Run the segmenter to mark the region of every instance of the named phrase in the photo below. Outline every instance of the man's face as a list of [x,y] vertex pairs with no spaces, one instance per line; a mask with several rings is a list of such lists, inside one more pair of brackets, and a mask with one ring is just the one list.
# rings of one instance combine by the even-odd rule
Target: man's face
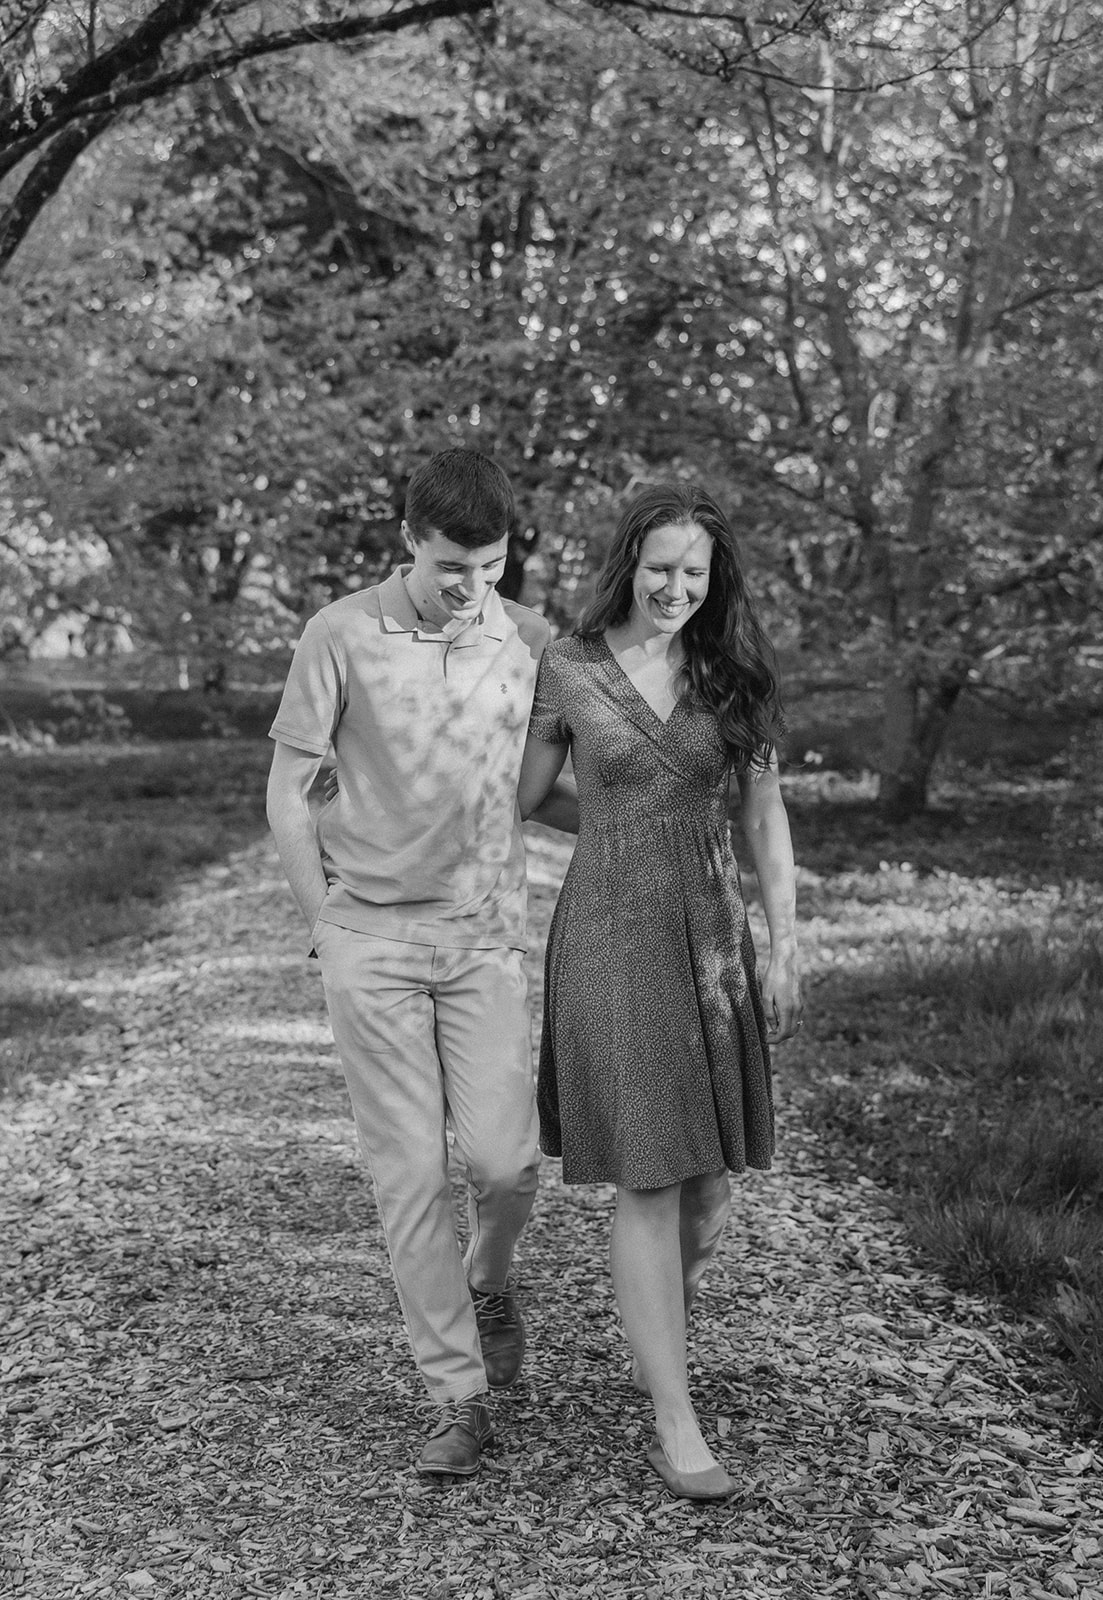
[[422,539],[414,539],[404,523],[403,536],[414,562],[408,581],[417,608],[430,620],[472,622],[479,616],[489,592],[503,575],[508,543],[508,534],[472,550],[460,545],[435,530]]

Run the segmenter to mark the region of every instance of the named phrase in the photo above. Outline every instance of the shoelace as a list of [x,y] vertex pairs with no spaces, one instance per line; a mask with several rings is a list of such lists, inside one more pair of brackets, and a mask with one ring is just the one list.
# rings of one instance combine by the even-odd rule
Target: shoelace
[[455,1426],[460,1426],[477,1438],[481,1431],[475,1407],[480,1402],[464,1401],[457,1403],[451,1410],[442,1410],[439,1414],[439,1420],[436,1432],[440,1434]]
[[507,1326],[515,1326],[515,1318],[512,1313],[512,1307],[503,1294],[490,1292],[486,1293],[476,1292],[473,1297],[477,1317],[482,1317],[488,1320],[500,1322]]

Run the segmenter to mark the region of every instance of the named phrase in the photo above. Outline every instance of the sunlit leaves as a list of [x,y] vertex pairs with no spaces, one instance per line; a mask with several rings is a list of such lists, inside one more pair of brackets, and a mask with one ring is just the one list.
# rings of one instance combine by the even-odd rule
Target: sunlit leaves
[[[106,133],[20,250],[12,293],[25,334],[2,381],[19,515],[114,552],[113,586],[99,597],[155,637],[236,650],[293,630],[302,611],[377,574],[392,558],[406,475],[432,449],[466,443],[493,451],[518,484],[527,595],[561,621],[574,614],[624,494],[649,477],[693,475],[707,481],[734,513],[770,620],[799,669],[907,679],[894,703],[919,706],[957,681],[1068,688],[1089,673],[1085,620],[1098,596],[1099,459],[1103,458],[1097,368],[1103,276],[1103,174],[1095,129],[1103,33],[1085,4],[988,0],[968,12],[942,5],[801,7],[749,9],[754,74],[724,43],[721,24],[634,9],[645,43],[614,12],[517,0],[468,30],[400,34],[369,49],[330,44],[257,61]],[[27,474],[36,448],[50,448],[50,470]]]

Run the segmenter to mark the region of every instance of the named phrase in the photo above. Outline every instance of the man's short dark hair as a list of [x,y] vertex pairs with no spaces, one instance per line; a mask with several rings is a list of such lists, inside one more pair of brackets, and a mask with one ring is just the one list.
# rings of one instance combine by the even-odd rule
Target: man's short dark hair
[[416,540],[426,539],[435,531],[464,548],[473,549],[494,543],[515,530],[516,506],[512,488],[503,470],[487,456],[478,451],[458,448],[439,452],[415,471],[409,483],[405,505],[405,518],[411,536]]

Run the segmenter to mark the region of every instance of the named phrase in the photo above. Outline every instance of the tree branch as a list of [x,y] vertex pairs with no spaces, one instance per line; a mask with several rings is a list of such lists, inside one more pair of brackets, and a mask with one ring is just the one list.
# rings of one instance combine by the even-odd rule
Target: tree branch
[[805,427],[812,423],[812,409],[801,372],[797,351],[796,331],[799,295],[799,276],[794,267],[791,248],[783,224],[783,209],[779,176],[781,166],[779,134],[773,102],[765,80],[758,85],[769,143],[769,157],[752,119],[748,116],[747,121],[751,142],[757,154],[770,199],[784,270],[784,292],[785,312],[781,322],[779,344],[784,357],[787,377],[797,410],[798,422]]
[[[101,56],[76,75],[57,107],[28,135],[10,142],[0,161],[0,178],[39,146],[47,145],[13,201],[0,212],[0,273],[8,265],[41,210],[80,154],[127,109],[212,76],[231,71],[249,60],[314,44],[345,42],[421,26],[443,18],[470,15],[489,9],[495,0],[421,0],[381,16],[348,18],[255,37],[228,49],[208,54],[169,71],[128,82],[118,81],[135,63],[136,33],[143,31],[148,54],[136,63],[150,68],[171,36],[203,19],[211,0],[166,0],[131,38]],[[113,86],[76,102],[74,85],[105,82]],[[4,124],[0,119],[0,146],[3,150]]]
[[[16,149],[15,159],[76,118],[111,109],[110,105],[97,107],[89,102],[108,92],[116,82],[130,72],[158,58],[166,43],[180,33],[195,26],[211,8],[212,0],[164,0],[127,35],[53,89],[37,92],[29,102],[24,102],[0,120],[0,149],[6,151],[0,174],[14,164],[7,154]],[[22,140],[18,136],[20,127],[31,130]]]
[[1006,319],[1021,310],[1061,294],[1069,299],[1096,292],[1103,287],[1103,276],[1082,283],[1074,285],[1063,283],[1046,285],[1009,301],[994,314],[992,320],[992,327],[996,328]]
[[[951,39],[921,65],[849,83],[820,82],[782,70],[776,63],[764,59],[769,48],[785,39],[831,38],[831,4],[811,0],[791,22],[760,18],[751,19],[740,9],[717,13],[677,8],[655,0],[586,0],[591,6],[616,20],[643,43],[691,71],[729,84],[741,75],[756,77],[811,94],[828,91],[841,97],[863,97],[890,88],[904,86],[962,64],[962,58],[1012,10],[1019,0],[1000,0],[990,15],[978,22],[971,32]],[[759,27],[775,29],[771,38],[750,42],[749,47],[730,50],[710,38],[711,53],[695,52],[645,28],[646,18],[667,16],[696,21],[723,21],[737,34],[749,34],[752,19]],[[858,42],[860,49],[889,56],[905,54],[898,45],[866,37]]]
[[10,204],[0,212],[0,273],[8,264],[42,208],[55,194],[79,156],[112,123],[112,116],[99,116],[73,125],[60,134],[36,163]]
[[1024,567],[986,585],[979,586],[954,607],[944,612],[939,619],[939,626],[947,629],[973,616],[985,602],[1018,592],[1025,588],[1050,580],[1069,570],[1087,546],[1103,541],[1103,524],[1099,524],[1073,536],[1062,550],[1038,558]]
[[[230,71],[248,61],[297,48],[325,43],[341,43],[424,25],[443,18],[469,15],[490,9],[495,0],[423,0],[379,17],[342,18],[248,39],[228,49],[213,52],[152,77],[119,83],[126,73],[155,59],[171,34],[200,21],[211,0],[187,0],[190,17],[174,29],[165,28],[161,35],[151,34],[145,54],[135,60],[134,39],[104,55],[72,80],[64,96],[59,96],[31,132],[20,138],[12,138],[12,117],[0,122],[0,175],[75,119],[104,115],[115,116],[123,110],[209,77]],[[114,73],[103,71],[113,57],[124,64]],[[172,0],[171,10],[184,11],[183,0]],[[90,89],[103,75],[108,80],[102,88]],[[171,9],[167,3],[159,12]]]
[[0,35],[0,49],[9,46],[22,34],[35,26],[47,10],[48,0],[8,0],[8,14],[4,19],[4,25]]

